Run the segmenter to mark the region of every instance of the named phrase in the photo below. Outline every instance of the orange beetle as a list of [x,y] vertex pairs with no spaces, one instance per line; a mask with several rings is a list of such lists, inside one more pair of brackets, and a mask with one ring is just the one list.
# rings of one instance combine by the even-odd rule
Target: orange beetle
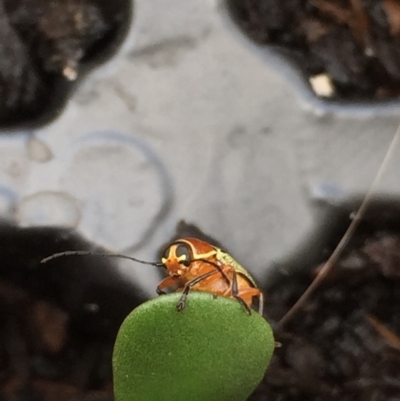
[[263,295],[250,274],[226,252],[204,241],[194,238],[182,238],[169,244],[164,251],[160,262],[147,262],[132,257],[119,254],[101,254],[88,251],[67,251],[55,254],[42,260],[42,264],[60,256],[85,255],[94,255],[123,258],[144,264],[164,267],[170,275],[158,285],[156,290],[159,295],[165,294],[164,289],[175,286],[175,291],[182,291],[182,296],[177,305],[178,312],[184,309],[188,293],[192,290],[212,293],[216,296],[222,296],[238,300],[250,315],[254,297],[258,299],[258,311],[262,316],[263,310]]
[[236,299],[243,305],[248,313],[251,313],[250,308],[252,306],[254,297],[258,297],[258,309],[261,315],[263,311],[263,294],[249,273],[227,253],[216,247],[208,243],[195,238],[182,238],[171,243],[164,251],[161,260],[161,264],[169,272],[169,277],[165,278],[157,287],[157,294],[163,294],[166,288],[175,286],[176,290],[184,292],[177,306],[178,311],[184,309],[187,296],[190,290],[197,291],[209,292],[213,294]]

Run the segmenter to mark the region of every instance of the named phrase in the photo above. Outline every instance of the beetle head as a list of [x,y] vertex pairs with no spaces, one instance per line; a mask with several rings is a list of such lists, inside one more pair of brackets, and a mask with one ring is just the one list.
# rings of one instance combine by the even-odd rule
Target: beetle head
[[173,242],[164,250],[161,262],[168,271],[171,276],[180,277],[186,273],[191,267],[192,263],[197,261],[208,262],[214,265],[215,261],[213,259],[217,253],[217,249],[208,243],[195,238],[183,238]]
[[168,246],[164,251],[162,256],[161,261],[171,276],[178,277],[182,276],[190,267],[193,260],[193,256],[191,248],[186,242],[180,241],[175,241]]

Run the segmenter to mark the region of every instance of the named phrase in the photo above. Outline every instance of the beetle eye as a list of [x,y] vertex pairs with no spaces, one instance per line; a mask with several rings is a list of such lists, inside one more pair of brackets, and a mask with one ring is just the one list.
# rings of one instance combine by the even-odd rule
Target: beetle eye
[[185,244],[179,244],[176,248],[176,256],[183,265],[187,267],[190,265],[191,261],[191,253],[189,247]]
[[166,247],[162,253],[161,260],[167,259],[165,260],[169,259],[170,251],[170,246],[167,247],[167,249]]
[[162,263],[166,263],[169,259],[171,254],[171,245],[168,245],[163,251],[162,256],[161,254],[161,259]]

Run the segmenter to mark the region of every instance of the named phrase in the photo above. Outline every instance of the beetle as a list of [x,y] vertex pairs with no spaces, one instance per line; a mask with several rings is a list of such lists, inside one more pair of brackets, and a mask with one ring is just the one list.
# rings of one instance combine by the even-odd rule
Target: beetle
[[182,296],[177,304],[177,310],[181,311],[185,308],[187,297],[190,291],[199,291],[212,293],[215,297],[222,296],[235,299],[242,304],[247,313],[251,314],[251,308],[254,298],[258,298],[258,311],[261,316],[263,312],[263,294],[248,271],[239,264],[231,255],[219,248],[197,238],[185,237],[174,241],[167,246],[162,253],[161,262],[148,262],[128,256],[119,254],[106,254],[87,251],[68,251],[57,253],[42,260],[41,263],[45,263],[57,257],[77,255],[95,255],[128,259],[143,264],[151,265],[165,268],[170,276],[161,281],[156,290],[158,295],[166,294],[165,289],[173,287],[174,291],[182,292]]
[[187,296],[190,290],[208,292],[212,294],[237,299],[250,315],[254,297],[258,298],[258,311],[262,316],[263,308],[263,294],[248,271],[241,266],[231,255],[219,248],[199,239],[189,237],[176,240],[167,246],[162,255],[161,262],[170,275],[157,286],[157,293],[160,295],[164,293],[164,289],[175,286],[178,291],[182,291],[182,296],[177,305],[178,310],[184,309]]

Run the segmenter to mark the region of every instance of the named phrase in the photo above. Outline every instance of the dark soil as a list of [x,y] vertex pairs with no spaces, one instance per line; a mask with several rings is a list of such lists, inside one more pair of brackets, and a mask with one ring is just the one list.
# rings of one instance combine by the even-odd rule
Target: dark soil
[[72,88],[72,81],[84,74],[88,68],[99,62],[116,50],[130,23],[131,11],[131,0],[51,0],[0,0],[0,127],[17,127],[42,124],[60,112]]
[[0,401],[113,401],[111,361],[113,346],[118,329],[128,313],[144,300],[137,290],[115,275],[115,267],[109,260],[102,258],[73,257],[58,259],[57,263],[39,264],[42,258],[65,249],[94,249],[67,230],[21,229],[5,225],[0,227]]
[[226,0],[233,18],[247,35],[259,44],[270,44],[286,50],[307,77],[312,77],[319,74],[325,74],[332,79],[335,92],[331,99],[368,99],[379,100],[400,97],[400,0]]
[[[313,257],[294,257],[295,262],[280,266],[264,290],[266,297],[265,314],[282,346],[276,350],[266,377],[248,401],[375,401],[400,400],[400,206],[386,203],[372,207],[340,260],[327,278],[293,318],[282,328],[278,322],[305,290],[317,273],[323,261],[329,256],[348,224],[350,211],[346,209],[322,222],[322,229],[330,228],[332,234]],[[111,361],[112,349],[119,326],[130,311],[145,299],[138,291],[113,273],[115,268],[110,259],[87,257],[67,257],[43,265],[38,263],[42,258],[66,249],[95,249],[67,230],[35,229],[21,229],[4,224],[0,230],[0,401],[64,401],[112,401]],[[194,236],[218,245],[215,241],[192,225],[181,222],[175,237]]]
[[[374,216],[366,218],[341,258],[324,282],[284,327],[279,327],[279,321],[310,284],[321,265],[317,263],[309,270],[292,271],[288,276],[286,266],[266,292],[266,317],[273,325],[277,341],[282,342],[282,347],[276,350],[264,381],[249,400],[254,401],[361,401],[400,400],[400,211],[398,207],[375,207]],[[333,251],[333,241],[324,251]],[[298,267],[302,265],[299,259]]]

